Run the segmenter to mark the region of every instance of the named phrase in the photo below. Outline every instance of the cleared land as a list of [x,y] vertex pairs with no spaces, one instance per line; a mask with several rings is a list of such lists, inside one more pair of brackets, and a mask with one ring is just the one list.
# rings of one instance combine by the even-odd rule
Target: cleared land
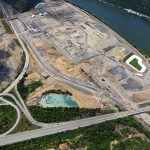
[[39,100],[41,99],[42,93],[43,93],[46,91],[55,89],[54,90],[60,89],[58,90],[66,91],[70,91],[68,92],[72,93],[73,99],[76,101],[80,108],[101,108],[104,106],[99,102],[98,98],[89,94],[84,94],[84,91],[83,93],[72,87],[58,81],[55,81],[50,84],[51,85],[46,85],[36,91],[29,96],[27,103],[27,105],[37,105]]
[[143,102],[147,100],[150,100],[150,89],[146,90],[143,90],[139,92],[136,92],[133,96],[133,101],[138,102]]
[[[127,43],[121,38],[116,33],[94,18],[87,14],[81,11],[69,3],[52,1],[47,0],[43,8],[44,12],[40,12],[36,10],[31,11],[27,13],[22,14],[18,20],[24,28],[24,30],[28,29],[28,33],[27,31],[26,34],[30,41],[32,41],[32,45],[35,49],[35,53],[39,54],[38,59],[45,60],[44,63],[54,68],[57,73],[66,76],[93,86],[99,86],[99,93],[91,93],[91,96],[96,97],[101,104],[107,102],[106,106],[110,103],[114,105],[115,102],[124,103],[127,107],[131,107],[126,99],[132,100],[136,90],[136,92],[150,89],[150,72],[146,70],[140,74],[141,77],[137,75],[137,70],[126,64],[125,61],[127,59],[132,55],[137,55],[143,60],[143,64],[148,68],[149,65],[145,58],[140,55],[132,46]],[[42,74],[39,70],[35,62],[33,63],[31,59],[32,64],[30,64],[30,72],[36,72],[42,76],[42,80],[46,88],[48,85],[52,85],[52,79],[48,79],[48,75],[42,69]],[[74,99],[76,99],[80,107],[90,107],[95,108],[99,107],[99,103],[92,101],[90,104],[89,100],[84,101],[84,97],[81,102],[79,97]],[[27,102],[28,105],[38,105],[40,95],[38,89],[33,95],[31,94]],[[140,69],[134,60],[133,64]],[[31,97],[37,93],[37,97]],[[74,93],[75,96],[79,94],[81,93]],[[60,85],[57,89],[62,89]],[[46,86],[45,82],[49,82]],[[65,89],[72,87],[71,85]],[[80,89],[76,89],[78,90],[83,91]],[[55,78],[57,79],[57,75]]]

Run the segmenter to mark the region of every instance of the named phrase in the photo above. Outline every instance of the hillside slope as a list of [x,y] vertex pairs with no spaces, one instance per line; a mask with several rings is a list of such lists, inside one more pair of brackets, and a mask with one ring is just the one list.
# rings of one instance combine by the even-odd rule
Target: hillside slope
[[128,8],[141,13],[146,15],[150,16],[150,0],[104,0],[102,1],[108,2],[117,6],[123,7],[124,8]]

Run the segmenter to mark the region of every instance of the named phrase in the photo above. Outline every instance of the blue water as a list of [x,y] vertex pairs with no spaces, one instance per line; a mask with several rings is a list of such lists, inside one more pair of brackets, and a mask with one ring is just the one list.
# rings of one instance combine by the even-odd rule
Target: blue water
[[108,4],[105,4],[97,0],[66,0],[66,1],[71,3],[77,5],[85,10],[90,13],[91,13],[98,18],[104,21],[111,27],[117,31],[121,36],[127,39],[132,43],[133,43],[140,49],[144,52],[148,54],[150,54],[150,23],[147,22],[142,20],[142,19],[133,15],[129,14],[125,11],[116,7],[112,6]]
[[78,107],[78,105],[71,96],[67,95],[57,94],[50,93],[52,94],[49,94],[45,96],[41,99],[40,104],[42,107]]

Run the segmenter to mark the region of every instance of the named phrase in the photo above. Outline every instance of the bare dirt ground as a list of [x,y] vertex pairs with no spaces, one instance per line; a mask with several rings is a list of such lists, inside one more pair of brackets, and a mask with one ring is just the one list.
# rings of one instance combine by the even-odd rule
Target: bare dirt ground
[[[79,10],[75,7],[67,3],[63,2],[59,2],[49,1],[43,8],[44,12],[40,11],[34,10],[29,14],[25,14],[19,21],[24,24],[29,31],[27,34],[29,38],[39,53],[46,63],[54,67],[58,71],[66,76],[71,77],[79,81],[100,87],[100,91],[96,96],[99,94],[99,99],[106,101],[107,97],[111,98],[108,103],[109,103],[113,100],[120,103],[130,108],[128,100],[132,100],[132,96],[136,93],[139,93],[146,89],[150,88],[150,80],[149,75],[147,70],[140,77],[136,71],[126,64],[124,60],[125,57],[132,52],[136,55],[140,55],[143,59],[143,63],[148,67],[148,65],[145,61],[145,58],[139,54],[136,50],[127,43],[115,33],[107,27],[95,19]],[[41,80],[44,82],[49,82],[44,86],[42,90],[49,87],[51,89],[56,88],[60,89],[69,90],[73,88],[64,84],[58,86],[52,82],[57,80],[50,78],[46,78]],[[80,102],[81,107],[87,102],[86,107],[92,104],[87,100],[90,97],[82,97],[80,91],[79,93],[75,92],[76,100]],[[44,72],[40,73],[39,68],[30,65],[30,74],[36,72],[42,77]],[[133,97],[140,99],[145,99],[150,96],[146,94],[145,98],[141,95],[136,95]],[[40,95],[37,94],[38,97],[34,97],[35,101],[33,99],[31,104],[36,104]],[[103,94],[107,96],[104,100]],[[73,92],[76,90],[74,88]],[[42,13],[43,15],[39,14]]]
[[[57,80],[53,81],[51,79],[51,84],[47,85],[45,85],[41,88],[39,89],[35,92],[30,95],[27,102],[27,105],[32,105],[37,103],[34,102],[37,102],[40,97],[41,97],[42,93],[51,89],[58,89],[64,91],[68,91],[72,93],[73,95],[74,100],[76,101],[79,106],[79,107],[84,108],[102,108],[103,106],[99,101],[97,97],[90,95],[85,94],[81,92],[76,89],[69,86],[65,84],[60,82],[61,81],[55,81]],[[50,82],[50,79],[49,80]]]
[[[79,106],[79,107],[84,108],[103,108],[103,104],[99,101],[98,97],[90,95],[91,94],[86,93],[86,94],[81,92],[77,89],[74,88],[70,86],[65,84],[65,83],[58,81],[55,79],[47,75],[46,74],[39,66],[38,63],[35,62],[34,58],[33,58],[30,53],[30,63],[28,71],[28,76],[26,79],[25,84],[30,84],[31,82],[40,80],[42,81],[44,85],[36,90],[35,92],[30,94],[28,99],[27,101],[27,105],[37,105],[39,100],[41,97],[42,93],[51,89],[58,89],[64,91],[68,91],[72,93],[73,95],[74,101],[75,99]],[[53,51],[50,52],[51,56],[53,54],[57,57],[61,57],[63,56],[57,55],[58,54]],[[70,67],[71,69],[71,65],[70,63]]]
[[53,65],[53,66],[63,74],[67,76],[73,77],[74,78],[80,81],[84,82],[88,82],[88,76],[87,76],[81,71],[81,67],[82,68],[87,65],[84,63],[79,64],[75,65],[69,63],[65,57],[60,55],[58,56],[59,55],[55,56],[53,54],[53,60],[49,62]]
[[51,65],[61,73],[67,76],[69,76],[76,79],[77,80],[81,81],[82,82],[87,82],[85,83],[89,82],[88,76],[82,71],[82,67],[83,68],[88,65],[87,63],[73,64],[71,64],[69,60],[64,56],[58,53],[58,50],[57,52],[56,47],[54,47],[50,44],[43,40],[39,40],[38,37],[34,42],[35,46],[44,51],[45,53],[46,51],[46,56],[49,61],[50,65]]
[[150,100],[150,89],[146,89],[146,90],[141,91],[134,94],[133,97],[133,101],[136,102],[142,102],[146,100]]

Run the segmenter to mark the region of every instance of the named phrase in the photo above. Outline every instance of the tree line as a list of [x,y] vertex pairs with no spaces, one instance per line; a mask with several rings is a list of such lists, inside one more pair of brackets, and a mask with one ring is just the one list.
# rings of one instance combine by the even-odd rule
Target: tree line
[[37,4],[43,0],[2,0],[5,2],[11,5],[18,10],[22,12],[30,10],[32,8]]
[[55,122],[62,122],[72,120],[84,118],[90,117],[103,114],[110,113],[114,112],[114,110],[109,110],[93,109],[77,108],[60,107],[45,108],[38,106],[31,106],[30,105],[29,110],[34,118],[40,122],[48,123]]
[[15,123],[17,116],[16,110],[10,106],[0,106],[0,134],[1,134],[9,130]]
[[[59,145],[60,144],[64,143],[68,143],[70,149],[79,149],[87,147],[88,150],[110,150],[110,142],[114,140],[118,140],[121,145],[116,146],[116,150],[124,149],[125,150],[129,150],[130,148],[134,143],[130,143],[130,141],[127,141],[128,145],[127,146],[126,141],[123,140],[124,138],[125,137],[121,135],[115,130],[117,125],[123,125],[133,127],[139,131],[141,133],[147,134],[145,135],[150,135],[150,132],[144,129],[144,127],[132,117],[131,116],[129,117],[123,118],[111,121],[106,122],[88,127],[84,128],[80,128],[72,131],[69,131],[53,135],[51,135],[43,137],[21,142],[1,147],[1,150],[14,150],[12,149],[23,150],[29,149],[36,150],[44,150],[52,148],[58,149]],[[142,140],[143,148],[139,147],[142,149],[144,148],[147,150],[149,149],[149,144],[145,141],[144,143]],[[133,150],[139,150],[136,146]],[[139,139],[137,142],[139,142],[138,144],[140,144],[140,143]],[[131,140],[134,141],[136,140]]]
[[35,81],[34,81],[31,83],[27,85],[25,85],[25,78],[29,75],[25,74],[24,76],[20,81],[17,86],[18,90],[18,91],[23,99],[26,100],[30,93],[34,92],[37,88],[43,85],[42,81],[41,80]]

